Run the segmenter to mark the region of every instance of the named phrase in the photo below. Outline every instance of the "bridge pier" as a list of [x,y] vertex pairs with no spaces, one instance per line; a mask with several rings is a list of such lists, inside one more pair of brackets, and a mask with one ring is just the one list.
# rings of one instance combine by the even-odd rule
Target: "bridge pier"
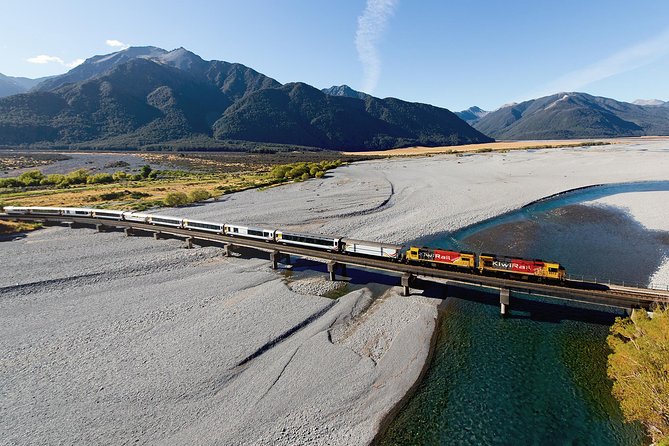
[[226,243],[223,248],[224,250],[224,256],[228,257],[232,256],[234,245],[230,244],[231,243]]
[[403,288],[403,296],[409,296],[410,294],[410,285],[414,278],[415,277],[411,274],[404,274],[401,278],[401,285]]
[[76,223],[74,222],[65,222],[65,223],[68,227],[69,229],[73,229],[77,227]]
[[155,240],[160,240],[162,236],[161,232],[159,231],[157,231],[153,233],[153,236]]
[[509,289],[505,288],[501,288],[500,291],[500,314],[504,317],[507,313],[507,307],[509,306],[510,302],[510,293]]
[[192,249],[193,247],[193,237],[187,237],[185,240],[185,248],[188,249]]
[[104,225],[102,224],[97,224],[95,225],[96,229],[96,232],[101,233],[99,232],[104,232]]
[[126,237],[129,237],[133,235],[132,230],[133,229],[129,227],[125,227],[127,228],[124,228],[124,233]]
[[270,253],[270,258],[272,265],[272,269],[276,270],[278,267],[279,257],[280,259],[281,253],[278,251],[273,251],[271,252]]
[[327,270],[329,274],[329,278],[331,282],[336,280],[336,276],[335,269],[337,265],[338,264],[334,261],[329,261],[327,264]]

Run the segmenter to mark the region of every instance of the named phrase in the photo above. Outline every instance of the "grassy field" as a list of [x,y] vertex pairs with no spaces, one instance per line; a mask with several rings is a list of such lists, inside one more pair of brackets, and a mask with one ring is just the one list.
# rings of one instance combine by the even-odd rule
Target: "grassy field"
[[[342,154],[330,152],[309,152],[285,154],[173,154],[169,153],[143,154],[143,158],[150,164],[175,167],[169,170],[140,170],[110,174],[87,172],[83,181],[79,170],[61,175],[48,175],[33,173],[6,179],[0,179],[0,206],[41,206],[109,208],[125,210],[144,210],[157,207],[190,203],[254,188],[264,188],[295,181],[304,181],[310,178],[324,176],[328,170],[338,167],[343,162],[335,157]],[[32,229],[28,224],[0,224],[0,233],[10,233]],[[344,157],[344,161],[361,159],[355,156]],[[26,157],[27,163],[33,162]],[[79,181],[75,185],[70,181]]]

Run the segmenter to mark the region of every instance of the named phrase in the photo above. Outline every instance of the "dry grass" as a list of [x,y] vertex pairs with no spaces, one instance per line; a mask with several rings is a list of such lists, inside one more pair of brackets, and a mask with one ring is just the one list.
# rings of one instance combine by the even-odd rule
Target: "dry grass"
[[[592,145],[616,144],[625,142],[636,141],[640,142],[652,140],[669,140],[669,137],[639,137],[637,138],[614,138],[592,139],[566,140],[547,140],[525,141],[507,141],[479,144],[462,145],[458,146],[426,147],[413,147],[383,151],[365,152],[365,155],[388,156],[388,157],[399,156],[421,156],[439,154],[478,153],[498,151],[521,150],[525,150],[545,148],[553,148],[576,147]],[[344,154],[352,154],[345,151]]]
[[38,229],[42,227],[42,223],[20,222],[0,221],[0,235],[14,234],[24,232],[32,231]]
[[[24,206],[88,207],[126,209],[135,209],[146,206],[157,205],[171,192],[183,192],[187,194],[198,189],[205,189],[213,196],[219,196],[225,193],[256,186],[266,185],[267,180],[265,175],[238,175],[225,177],[217,176],[206,176],[178,179],[133,182],[104,185],[74,187],[63,189],[42,189],[2,194],[1,198],[5,205]],[[111,199],[105,199],[105,195],[119,195]]]

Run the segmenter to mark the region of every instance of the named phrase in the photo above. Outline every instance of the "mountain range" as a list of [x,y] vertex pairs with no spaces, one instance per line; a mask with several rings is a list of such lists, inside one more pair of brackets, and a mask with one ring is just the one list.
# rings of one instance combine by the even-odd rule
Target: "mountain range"
[[64,146],[109,148],[204,147],[224,148],[241,141],[257,145],[272,144],[343,150],[375,150],[415,145],[448,145],[492,141],[446,109],[391,98],[381,99],[357,92],[345,86],[337,87],[326,93],[301,82],[283,84],[244,65],[219,61],[206,61],[184,48],[168,51],[154,47],[132,47],[115,53],[92,57],[63,75],[44,79],[24,94],[14,94],[0,99],[0,144],[7,146],[26,145],[49,147]]
[[669,103],[660,101],[632,103],[622,102],[607,98],[594,96],[585,93],[572,92],[556,94],[507,106],[481,116],[478,120],[470,121],[475,128],[487,135],[501,140],[561,139],[661,135],[669,135]]

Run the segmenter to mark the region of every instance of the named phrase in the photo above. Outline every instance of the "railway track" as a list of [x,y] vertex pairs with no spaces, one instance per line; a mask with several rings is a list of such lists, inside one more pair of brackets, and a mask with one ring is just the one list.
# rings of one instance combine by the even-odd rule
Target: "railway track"
[[415,277],[428,278],[437,278],[462,284],[500,290],[500,301],[503,313],[508,301],[510,293],[521,293],[526,295],[547,297],[569,302],[577,302],[629,310],[633,308],[651,308],[656,304],[669,304],[669,291],[655,290],[607,285],[571,280],[561,284],[531,282],[506,278],[413,265],[375,258],[363,257],[297,246],[218,234],[199,230],[161,226],[145,223],[89,217],[51,216],[21,216],[0,214],[0,220],[36,221],[50,223],[90,226],[103,230],[107,228],[116,228],[125,230],[127,234],[137,231],[153,233],[156,238],[166,235],[184,239],[190,244],[200,240],[223,245],[228,252],[234,246],[250,248],[270,253],[270,258],[275,265],[283,254],[319,259],[328,264],[328,270],[333,279],[338,265],[346,265],[383,271],[400,275],[406,293]]

